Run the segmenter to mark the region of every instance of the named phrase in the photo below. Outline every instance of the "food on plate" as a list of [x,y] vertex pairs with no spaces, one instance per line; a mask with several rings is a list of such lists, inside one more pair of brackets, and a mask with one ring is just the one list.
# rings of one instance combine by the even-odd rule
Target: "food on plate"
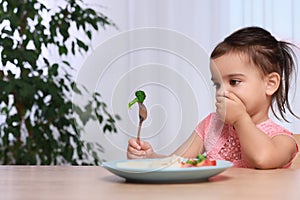
[[191,158],[188,159],[175,155],[165,158],[155,159],[135,160],[131,160],[124,162],[117,163],[117,167],[119,168],[126,169],[133,169],[131,168],[140,169],[149,169],[174,168],[188,168],[193,167],[212,166],[216,166],[216,160],[212,160],[207,158],[205,155],[200,154],[195,158],[191,159]]
[[146,97],[146,95],[144,91],[140,90],[136,91],[135,94],[136,98],[134,99],[130,102],[129,102],[128,106],[130,109],[132,105],[138,102],[141,103],[143,103]]
[[154,159],[136,160],[129,160],[131,161],[117,163],[117,167],[125,169],[127,168],[144,169],[149,169],[168,168],[180,168],[181,166],[181,162],[185,159],[179,156],[174,155],[166,158]]
[[185,168],[192,167],[210,166],[216,166],[216,160],[212,160],[207,158],[205,155],[199,154],[198,155],[196,158],[192,159],[187,159],[186,161],[182,161],[181,163],[181,167]]

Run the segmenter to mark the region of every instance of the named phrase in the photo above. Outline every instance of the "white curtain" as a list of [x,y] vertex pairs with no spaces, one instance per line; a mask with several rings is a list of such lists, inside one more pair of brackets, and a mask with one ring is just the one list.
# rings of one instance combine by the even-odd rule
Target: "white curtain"
[[[102,144],[106,151],[102,157],[107,160],[122,159],[126,157],[127,140],[136,136],[138,120],[136,105],[129,111],[126,104],[134,97],[134,90],[141,89],[146,91],[147,97],[145,101],[149,114],[142,130],[142,138],[151,142],[157,152],[167,154],[172,153],[191,133],[198,122],[210,112],[214,110],[214,101],[208,68],[208,57],[214,46],[235,30],[241,27],[254,25],[263,27],[267,29],[280,39],[287,40],[299,45],[300,39],[300,28],[299,24],[300,12],[296,12],[296,8],[300,8],[300,1],[292,0],[281,1],[277,0],[186,0],[85,0],[86,4],[91,5],[111,18],[119,28],[110,28],[95,35],[92,45],[94,50],[86,57],[74,59],[74,64],[81,67],[77,74],[77,81],[87,85],[90,89],[100,92],[112,112],[121,114],[122,119],[118,124],[118,134],[102,134],[99,127],[95,124],[91,124],[85,128],[89,134],[85,139],[96,141]],[[292,118],[290,124],[278,122],[295,133],[300,133],[300,121]],[[300,94],[296,92],[294,99],[292,103],[296,113],[300,114],[299,106]],[[296,83],[300,85],[299,77]]]

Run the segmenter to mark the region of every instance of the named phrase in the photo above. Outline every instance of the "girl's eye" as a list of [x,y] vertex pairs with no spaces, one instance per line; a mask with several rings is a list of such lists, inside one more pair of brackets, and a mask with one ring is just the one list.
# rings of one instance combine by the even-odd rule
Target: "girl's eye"
[[241,81],[237,80],[231,80],[229,81],[230,85],[234,86],[239,84]]

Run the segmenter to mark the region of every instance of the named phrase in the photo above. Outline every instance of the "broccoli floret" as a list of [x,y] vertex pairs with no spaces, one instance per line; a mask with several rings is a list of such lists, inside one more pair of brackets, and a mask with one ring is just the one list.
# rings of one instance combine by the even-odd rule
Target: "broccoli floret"
[[140,90],[136,91],[135,94],[136,98],[134,99],[130,102],[129,101],[128,107],[131,108],[131,106],[137,102],[143,103],[146,97],[145,92]]

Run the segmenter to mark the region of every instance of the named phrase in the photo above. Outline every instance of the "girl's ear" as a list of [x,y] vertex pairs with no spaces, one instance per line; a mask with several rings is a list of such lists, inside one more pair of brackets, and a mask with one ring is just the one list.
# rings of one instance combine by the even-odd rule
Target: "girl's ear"
[[279,74],[275,72],[273,72],[269,74],[266,77],[266,94],[270,96],[271,96],[276,92],[279,87],[280,83],[280,80],[281,78]]

